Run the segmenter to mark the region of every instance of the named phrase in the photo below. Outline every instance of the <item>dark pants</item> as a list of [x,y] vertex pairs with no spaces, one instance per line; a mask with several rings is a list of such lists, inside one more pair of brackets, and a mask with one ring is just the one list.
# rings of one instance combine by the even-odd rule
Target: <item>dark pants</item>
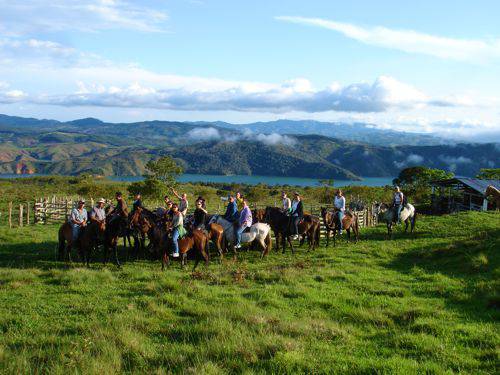
[[299,233],[298,226],[300,222],[301,218],[297,216],[293,216],[292,219],[292,228],[294,232],[293,234],[296,235],[300,234]]

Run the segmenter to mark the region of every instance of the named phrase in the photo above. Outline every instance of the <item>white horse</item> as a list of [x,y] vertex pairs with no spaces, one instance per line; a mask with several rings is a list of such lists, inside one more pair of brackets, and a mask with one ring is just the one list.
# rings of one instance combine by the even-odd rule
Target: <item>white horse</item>
[[[377,214],[379,221],[382,221],[386,223],[389,237],[393,238],[392,237],[392,225],[396,223],[397,218],[397,214],[395,208],[385,203],[377,203],[375,206],[375,213]],[[411,229],[410,231],[412,234],[415,226],[416,215],[416,211],[414,206],[408,203],[404,205],[400,213],[400,220],[405,223],[405,232],[407,232],[409,224],[411,224]]]
[[[257,242],[260,246],[262,250],[261,257],[264,257],[268,253],[272,246],[271,229],[269,225],[265,223],[256,223],[251,226],[249,231],[242,234],[241,243],[250,243]],[[236,237],[233,223],[229,222],[219,215],[215,215],[210,219],[209,224],[215,223],[221,225],[224,230],[224,237],[227,243],[233,250],[236,243]],[[234,251],[236,255],[236,250],[234,250]]]

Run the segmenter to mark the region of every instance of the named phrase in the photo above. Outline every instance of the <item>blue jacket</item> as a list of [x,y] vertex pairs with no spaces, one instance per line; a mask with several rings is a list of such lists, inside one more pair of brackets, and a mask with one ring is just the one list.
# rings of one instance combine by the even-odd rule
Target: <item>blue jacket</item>
[[225,212],[224,218],[229,221],[235,221],[237,218],[237,212],[238,214],[237,206],[236,202],[229,202],[226,209],[226,214]]

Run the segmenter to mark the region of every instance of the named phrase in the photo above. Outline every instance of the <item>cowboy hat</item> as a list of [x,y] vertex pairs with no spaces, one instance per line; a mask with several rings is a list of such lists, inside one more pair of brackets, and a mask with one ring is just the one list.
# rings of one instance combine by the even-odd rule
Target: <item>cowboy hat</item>
[[106,202],[104,198],[100,198],[97,202],[98,203],[105,203]]

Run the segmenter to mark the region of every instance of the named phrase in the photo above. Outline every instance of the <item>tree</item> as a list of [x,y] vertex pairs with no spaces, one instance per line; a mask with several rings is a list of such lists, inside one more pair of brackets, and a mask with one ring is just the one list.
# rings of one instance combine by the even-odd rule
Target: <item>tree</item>
[[165,187],[170,187],[176,185],[176,178],[183,173],[183,168],[177,164],[175,160],[169,156],[164,156],[156,160],[151,160],[146,164],[146,168],[148,172],[144,177],[146,178],[151,178],[159,181],[165,185]]
[[476,177],[476,178],[481,179],[485,179],[500,180],[500,168],[482,168],[479,173]]
[[158,198],[162,196],[168,188],[176,185],[176,178],[183,173],[183,168],[176,163],[174,159],[168,156],[164,156],[157,160],[151,160],[146,165],[147,172],[144,176],[144,180],[130,184],[128,188],[129,193],[133,195],[140,192],[142,195],[154,198]]
[[417,166],[415,167],[411,167],[401,170],[397,178],[393,180],[393,184],[399,185],[406,195],[411,197],[420,203],[427,203],[430,197],[431,181],[452,178],[454,174],[443,170],[429,168],[422,166]]

